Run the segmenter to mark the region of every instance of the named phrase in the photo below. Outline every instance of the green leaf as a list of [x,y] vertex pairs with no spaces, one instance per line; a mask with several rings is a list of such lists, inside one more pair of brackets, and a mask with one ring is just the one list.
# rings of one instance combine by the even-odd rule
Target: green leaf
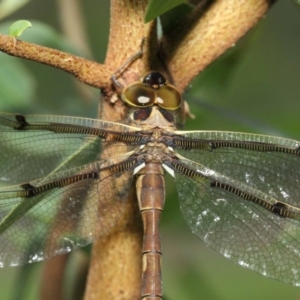
[[[83,54],[78,51],[76,47],[72,46],[67,39],[51,26],[37,20],[30,20],[34,25],[30,30],[23,33],[24,38],[28,42],[37,44],[49,47],[54,48],[77,55],[82,56]],[[12,22],[2,22],[0,25],[0,32],[7,32]]]
[[[31,209],[40,202],[42,201],[44,196],[45,196],[46,192],[42,194],[35,197],[26,199],[26,201],[21,201],[1,220],[0,227],[0,234],[1,234],[6,230],[12,226],[20,219]],[[17,190],[11,192],[12,195],[17,194],[17,193],[23,191],[21,190],[17,191]],[[1,201],[7,200],[5,199],[1,199]],[[48,190],[47,192],[50,193]]]
[[299,10],[300,10],[300,0],[292,0],[292,2],[296,5]]
[[20,20],[15,22],[10,26],[10,27],[8,32],[9,36],[16,37],[20,36],[26,29],[32,27],[32,23],[26,20]]
[[30,0],[2,0],[0,3],[0,19],[2,19],[7,16],[10,15],[23,6],[27,4]]
[[36,88],[36,83],[30,71],[25,66],[21,60],[18,60],[3,53],[0,53],[0,66],[1,64],[0,73],[0,110],[14,110],[30,106],[31,101],[33,100]]
[[167,0],[163,1],[157,0],[150,0],[147,7],[145,17],[144,19],[146,23],[156,18],[162,14],[181,4],[185,3],[189,3],[188,2],[187,0]]
[[160,16],[161,23],[164,34],[167,34],[169,30],[170,31],[174,30],[175,27],[178,22],[184,17],[190,13],[193,9],[193,5],[188,4],[184,3],[179,5]]

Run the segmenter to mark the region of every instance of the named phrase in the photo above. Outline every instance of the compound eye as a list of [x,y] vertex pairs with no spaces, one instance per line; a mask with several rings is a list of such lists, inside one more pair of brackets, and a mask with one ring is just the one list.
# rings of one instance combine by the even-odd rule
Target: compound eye
[[122,97],[123,101],[127,103],[131,106],[138,107],[146,107],[153,106],[153,105],[155,101],[155,94],[154,90],[150,87],[148,86],[144,86],[142,83],[138,82],[140,83],[135,83],[125,88],[122,93]]
[[135,110],[133,114],[133,119],[136,120],[144,121],[144,120],[148,119],[151,113],[152,109],[151,107],[145,107],[147,108],[137,109]]
[[156,101],[158,105],[159,106],[164,109],[170,110],[174,110],[180,107],[182,100],[181,94],[179,92],[175,87],[169,84],[168,85],[161,87],[156,93]]

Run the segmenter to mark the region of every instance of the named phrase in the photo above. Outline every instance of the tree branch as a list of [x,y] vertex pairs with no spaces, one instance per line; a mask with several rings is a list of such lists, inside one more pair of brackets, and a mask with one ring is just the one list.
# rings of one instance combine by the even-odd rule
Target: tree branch
[[52,300],[50,299],[62,300],[64,299],[63,295],[64,285],[63,286],[64,281],[65,271],[69,255],[63,255],[55,257],[53,259],[45,261],[43,267],[43,271],[41,277],[40,292],[39,299],[42,300]]
[[[141,284],[142,262],[141,255],[143,231],[141,218],[137,203],[135,188],[132,188],[128,198],[128,204],[124,213],[115,228],[100,239],[94,242],[86,291],[84,300],[115,299],[134,300],[140,299],[141,289]],[[105,64],[112,74],[131,56],[139,50],[143,38],[147,37],[149,46],[149,39],[156,37],[155,23],[152,22],[147,24],[143,23],[144,12],[148,1],[144,0],[112,0],[111,5],[110,32],[109,42]],[[102,101],[99,115],[100,119],[119,120],[124,117],[126,108],[121,100],[112,105],[108,96],[105,101]],[[150,54],[148,50],[143,56],[142,60],[137,60],[122,74],[121,78],[124,84],[137,80],[143,72],[148,64]]]
[[250,0],[246,1],[234,0],[217,0],[204,11],[201,2],[186,19],[182,20],[178,26],[163,39],[168,65],[176,83],[177,88],[182,92],[196,75],[205,69],[205,67],[215,60],[229,48],[235,45],[238,40],[264,16],[274,1],[266,0]]
[[21,41],[9,36],[0,34],[0,50],[10,55],[19,57],[34,61],[58,68],[75,76],[79,80],[91,86],[98,88],[104,88],[110,85],[110,78],[111,74],[104,65],[64,52],[30,43]]

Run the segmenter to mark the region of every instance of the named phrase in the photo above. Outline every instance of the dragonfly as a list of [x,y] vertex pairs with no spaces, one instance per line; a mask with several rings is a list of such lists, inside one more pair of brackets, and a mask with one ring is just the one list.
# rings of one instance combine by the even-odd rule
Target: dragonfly
[[139,80],[122,89],[121,97],[129,111],[128,120],[124,123],[76,117],[0,113],[0,267],[16,266],[39,261],[68,252],[92,242],[112,229],[122,217],[129,189],[135,184],[138,202],[144,226],[144,241],[142,251],[143,263],[141,299],[163,299],[161,273],[161,247],[158,226],[165,202],[165,173],[171,174],[175,181],[182,213],[191,230],[207,245],[232,261],[268,277],[294,285],[300,286],[300,141],[258,134],[222,131],[182,131],[185,111],[183,99],[176,87],[167,81],[161,72],[151,71]]

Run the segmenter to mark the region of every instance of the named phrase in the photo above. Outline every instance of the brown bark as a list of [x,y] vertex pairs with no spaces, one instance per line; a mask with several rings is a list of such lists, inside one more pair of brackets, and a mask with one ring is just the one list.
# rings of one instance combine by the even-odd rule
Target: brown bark
[[40,295],[39,299],[44,300],[50,300],[54,299],[59,300],[64,300],[63,289],[63,282],[65,274],[65,270],[67,263],[68,259],[68,255],[61,255],[63,256],[58,256],[44,262],[43,269],[41,280],[40,291]]
[[128,204],[125,212],[113,230],[94,243],[93,248],[88,279],[87,287],[84,299],[88,300],[95,299],[117,299],[121,300],[130,299],[140,299],[142,263],[141,257],[142,237],[142,230],[141,219],[138,208],[134,190],[132,190],[129,196],[130,200]]
[[87,84],[97,88],[101,88],[105,87],[109,84],[111,73],[106,69],[104,65],[67,53],[54,49],[49,48],[26,42],[21,41],[9,36],[0,34],[0,51],[4,52],[10,55],[23,58],[41,63],[58,68],[75,76],[79,80]]
[[203,70],[207,66],[216,59],[229,48],[234,46],[237,41],[265,15],[273,1],[261,0],[249,0],[245,1],[237,0],[216,0],[206,11],[202,12],[202,5],[195,9],[190,16],[185,19],[169,34],[164,38],[165,42],[165,50],[167,54],[169,68],[175,80],[177,88],[182,92],[193,78]]
[[[85,296],[85,300],[108,299],[129,299],[131,300],[140,299],[142,264],[141,254],[142,244],[142,224],[135,194],[135,189],[132,189],[129,198],[129,202],[126,212],[113,230],[94,243],[93,248],[89,274]],[[143,24],[143,15],[146,7],[147,1],[134,0],[116,0],[111,2],[110,33],[109,42],[105,64],[112,74],[131,56],[139,50],[143,38],[148,37],[154,24]],[[121,119],[125,114],[123,102],[117,102],[114,106],[108,101],[104,101],[99,116],[102,119],[115,120]],[[123,76],[123,83],[130,82],[139,78],[144,67],[143,61],[147,60],[145,55],[142,61],[138,60],[134,62]]]

